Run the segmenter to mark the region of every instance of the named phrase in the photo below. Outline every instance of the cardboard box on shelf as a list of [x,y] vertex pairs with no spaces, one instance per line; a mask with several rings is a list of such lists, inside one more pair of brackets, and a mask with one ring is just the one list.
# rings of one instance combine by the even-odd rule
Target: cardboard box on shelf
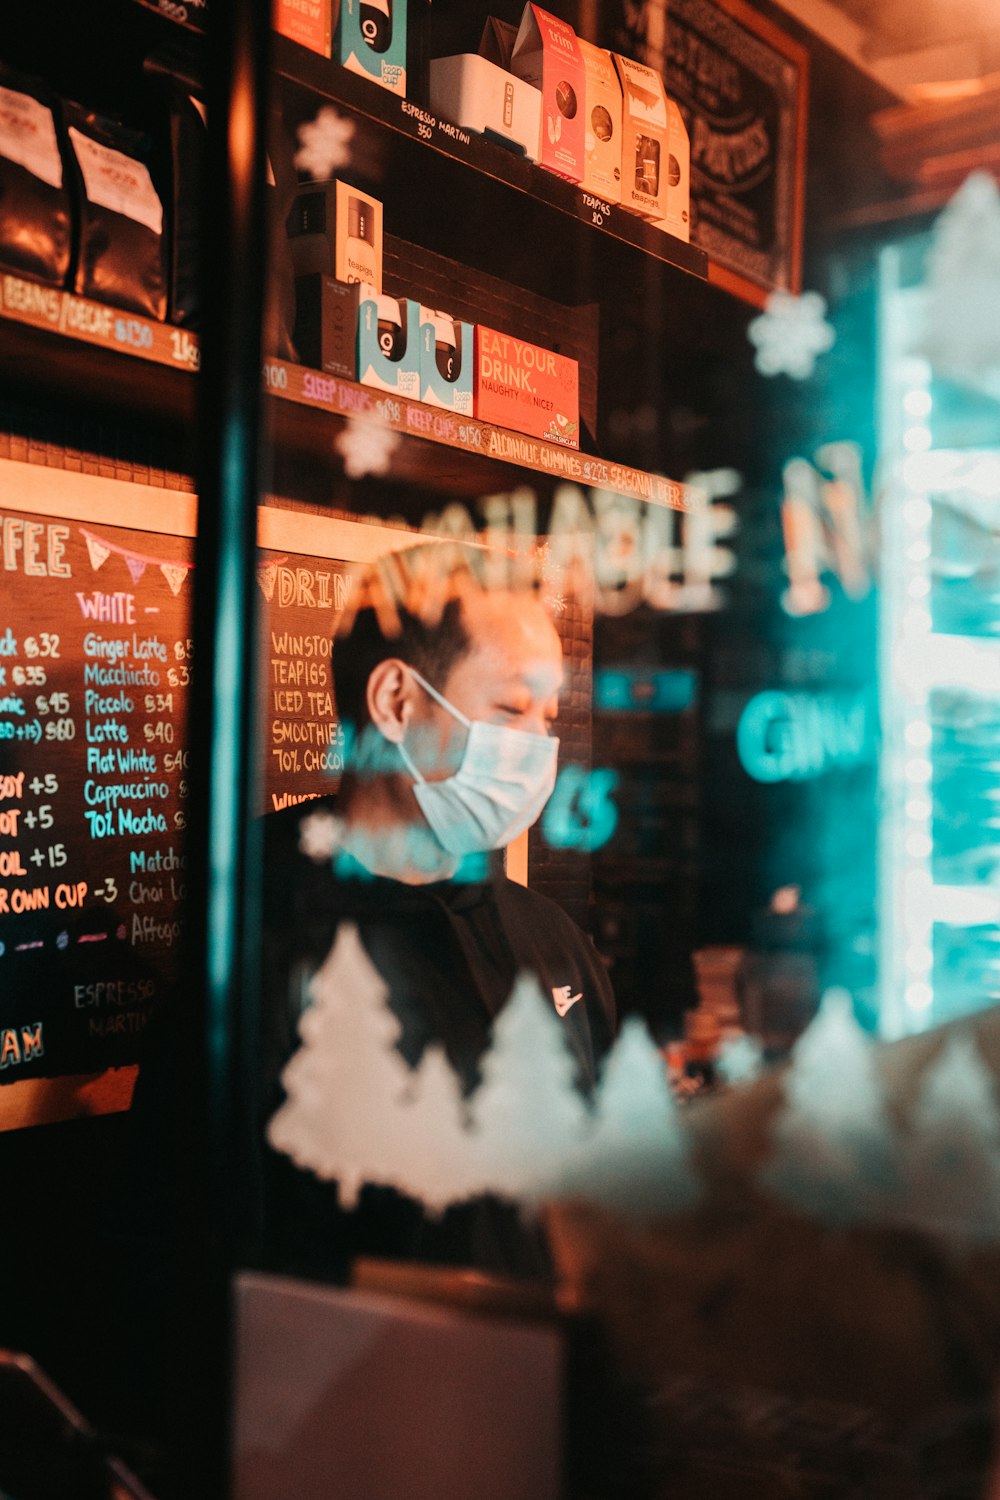
[[429,68],[431,110],[466,128],[489,136],[524,153],[531,160],[538,159],[541,112],[541,97],[538,90],[482,56],[475,54],[460,54],[431,60]]
[[304,365],[347,380],[355,380],[357,376],[358,317],[360,294],[359,284],[346,284],[320,272],[296,278],[296,319],[293,337],[299,360]]
[[581,182],[584,171],[584,103],[586,83],[583,59],[574,29],[537,5],[528,3],[524,10],[511,55],[510,71],[541,92],[541,121],[538,158],[542,165],[574,182]]
[[357,362],[358,378],[361,383],[414,399],[420,399],[420,307],[415,301],[378,294],[373,287],[363,286],[360,292]]
[[406,0],[339,0],[339,15],[335,32],[333,52],[335,59],[351,70],[402,96],[406,94],[407,10]]
[[667,97],[668,117],[667,207],[665,217],[654,226],[684,241],[690,241],[690,144],[687,130],[676,102]]
[[622,93],[611,53],[579,38],[578,43],[583,57],[585,73],[585,152],[582,188],[607,202],[619,202],[621,197]]
[[579,447],[579,370],[577,361],[478,324],[475,331],[475,414],[479,419],[519,432],[575,448]]
[[272,27],[280,34],[326,57],[330,58],[333,23],[333,0],[272,0]]
[[478,50],[480,56],[508,71],[517,32],[517,26],[496,17],[489,17],[485,23]]
[[464,415],[473,415],[474,328],[472,324],[454,319],[445,313],[421,306],[420,313],[420,399],[428,404],[453,410]]
[[382,205],[380,201],[342,181],[334,179],[326,182],[300,184],[286,223],[296,275],[323,274],[335,276],[340,281],[365,283],[381,293],[383,250]]
[[336,196],[335,274],[341,281],[366,283],[381,292],[382,280],[382,205],[380,201],[338,180]]
[[655,71],[615,52],[614,57],[622,87],[623,112],[621,174],[621,201],[623,206],[644,217],[657,221],[664,219],[667,213],[668,106],[663,81]]

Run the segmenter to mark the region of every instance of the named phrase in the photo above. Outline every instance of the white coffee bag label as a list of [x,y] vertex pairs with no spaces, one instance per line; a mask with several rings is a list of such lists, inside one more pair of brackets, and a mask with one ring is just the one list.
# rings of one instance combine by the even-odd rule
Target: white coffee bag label
[[0,87],[0,154],[24,168],[53,188],[62,188],[63,174],[55,127],[51,111],[32,96]]
[[141,223],[157,234],[162,234],[163,220],[162,206],[147,169],[142,163],[112,148],[104,146],[71,126],[68,131],[82,172],[87,198],[92,202]]

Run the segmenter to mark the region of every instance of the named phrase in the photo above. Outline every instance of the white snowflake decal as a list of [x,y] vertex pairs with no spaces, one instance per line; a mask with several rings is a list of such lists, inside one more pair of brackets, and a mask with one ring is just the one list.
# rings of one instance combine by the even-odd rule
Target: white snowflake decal
[[303,854],[320,864],[329,860],[340,846],[342,835],[341,820],[329,812],[317,811],[306,815],[301,820],[299,826],[299,849]]
[[400,442],[400,435],[375,418],[367,416],[349,417],[345,427],[335,440],[335,447],[343,458],[345,472],[350,479],[359,479],[368,474],[381,475],[388,471],[392,457]]
[[928,330],[925,351],[941,373],[955,380],[984,384],[991,394],[1000,395],[1000,190],[990,173],[971,173],[937,221],[928,262]]
[[755,367],[763,374],[769,376],[783,373],[795,379],[805,379],[812,375],[817,356],[828,351],[835,341],[835,331],[825,319],[826,300],[817,292],[807,292],[798,297],[783,291],[774,291],[767,299],[765,312],[750,322],[747,335],[756,348]]
[[342,116],[331,106],[322,106],[314,120],[299,126],[297,132],[299,146],[294,158],[296,168],[307,173],[316,181],[328,179],[350,162],[350,145],[355,132],[354,122]]

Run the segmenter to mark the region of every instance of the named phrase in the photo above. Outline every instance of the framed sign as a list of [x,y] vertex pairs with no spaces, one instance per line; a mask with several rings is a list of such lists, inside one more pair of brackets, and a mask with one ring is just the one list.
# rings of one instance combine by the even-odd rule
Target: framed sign
[[690,134],[692,240],[709,254],[709,280],[760,306],[774,289],[800,290],[808,76],[808,51],[741,0],[670,0],[666,72],[668,92],[676,99]]

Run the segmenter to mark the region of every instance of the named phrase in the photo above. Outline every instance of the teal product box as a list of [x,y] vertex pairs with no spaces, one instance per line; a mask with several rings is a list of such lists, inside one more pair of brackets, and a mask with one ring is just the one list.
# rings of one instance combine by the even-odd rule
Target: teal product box
[[333,52],[334,58],[349,69],[371,79],[397,95],[406,96],[406,55],[407,49],[406,0],[340,0]]
[[415,301],[380,295],[371,286],[363,286],[360,295],[357,364],[360,383],[413,399],[420,398],[420,307]]
[[469,416],[473,413],[474,359],[474,326],[439,311],[420,307],[420,398],[423,402]]

